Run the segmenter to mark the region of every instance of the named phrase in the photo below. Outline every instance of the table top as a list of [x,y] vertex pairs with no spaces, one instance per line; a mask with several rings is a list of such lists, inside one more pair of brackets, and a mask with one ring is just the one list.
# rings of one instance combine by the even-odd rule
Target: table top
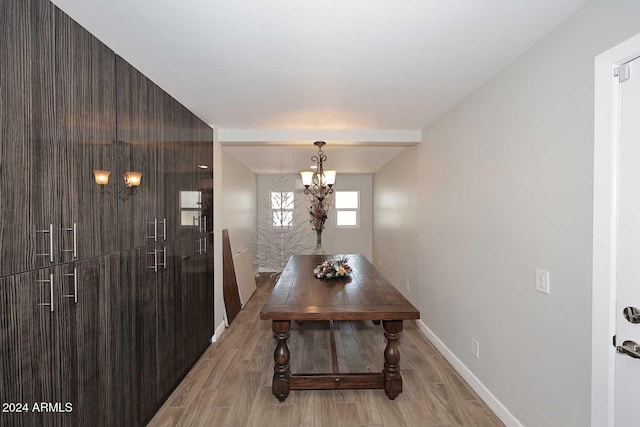
[[[264,306],[260,314],[260,319],[275,320],[395,320],[420,319],[420,312],[361,254],[339,254],[337,255],[294,255],[289,260],[273,290],[270,298]],[[326,259],[335,259],[341,257],[347,257],[352,270],[351,276],[323,280],[315,278],[312,270]]]

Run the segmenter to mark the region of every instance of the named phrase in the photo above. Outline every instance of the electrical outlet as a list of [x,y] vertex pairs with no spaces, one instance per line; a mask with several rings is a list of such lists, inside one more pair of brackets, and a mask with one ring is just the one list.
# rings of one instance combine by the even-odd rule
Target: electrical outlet
[[471,352],[474,357],[479,358],[479,343],[476,339],[472,338]]
[[535,281],[536,291],[549,295],[550,293],[550,280],[549,275],[551,274],[547,271],[539,269],[536,269],[536,277]]

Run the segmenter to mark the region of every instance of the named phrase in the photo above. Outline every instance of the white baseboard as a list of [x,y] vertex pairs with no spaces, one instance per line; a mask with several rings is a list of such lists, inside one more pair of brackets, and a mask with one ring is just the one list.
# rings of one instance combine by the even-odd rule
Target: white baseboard
[[444,356],[454,368],[507,427],[523,427],[523,425],[471,371],[420,319],[417,323],[420,330],[435,346]]
[[224,332],[225,328],[225,322],[223,321],[216,329],[212,338],[211,337],[211,342],[214,343],[218,341]]

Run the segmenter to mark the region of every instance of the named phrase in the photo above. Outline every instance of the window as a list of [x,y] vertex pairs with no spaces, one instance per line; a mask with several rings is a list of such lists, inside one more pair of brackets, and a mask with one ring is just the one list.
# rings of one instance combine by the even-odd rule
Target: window
[[293,223],[294,196],[294,192],[271,192],[272,227],[291,227]]
[[359,227],[359,191],[335,191],[334,195],[335,199],[336,219],[336,227],[353,228]]
[[181,226],[196,226],[197,222],[201,215],[201,191],[180,191],[180,198],[179,202],[180,210]]

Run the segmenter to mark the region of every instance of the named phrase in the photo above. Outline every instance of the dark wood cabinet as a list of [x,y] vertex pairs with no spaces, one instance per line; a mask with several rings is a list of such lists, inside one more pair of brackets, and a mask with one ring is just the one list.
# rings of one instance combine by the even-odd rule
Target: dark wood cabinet
[[[149,420],[165,398],[205,350],[213,333],[213,214],[212,130],[192,113],[47,0],[0,0],[0,402],[28,404],[28,413],[0,413],[0,426],[85,426],[140,425]],[[139,187],[126,187],[124,177],[127,172],[143,173]],[[94,170],[110,171],[108,185],[100,186],[94,179]],[[197,198],[184,208],[180,200],[186,191]],[[33,405],[47,403],[47,410],[33,410]]]
[[[116,55],[117,117],[117,134],[116,153],[118,160],[117,179],[121,192],[118,208],[118,249],[124,251],[145,246],[156,242],[158,234],[162,232],[162,225],[157,223],[157,205],[156,150],[159,137],[158,108],[155,103],[156,86],[141,73],[120,57]],[[124,188],[120,181],[124,180],[124,174],[130,171],[142,173],[140,185],[134,189]]]
[[1,0],[0,5],[0,203],[1,210],[0,225],[0,277],[52,265],[58,252],[56,235],[59,218],[58,205],[57,154],[54,85],[54,6],[46,0]]
[[[10,276],[0,279],[0,322],[1,328],[0,359],[3,365],[0,392],[0,401],[27,404],[30,411],[20,414],[0,413],[0,425],[47,425],[82,426],[86,425],[109,426],[117,424],[116,351],[116,313],[117,255],[111,255]],[[44,404],[58,405],[35,410],[34,405]]]
[[0,426],[18,426],[54,425],[55,419],[51,414],[33,410],[33,404],[41,402],[55,402],[57,398],[58,370],[57,371],[56,296],[54,291],[56,284],[56,268],[47,268],[0,279],[0,358],[2,365],[0,372],[0,402],[27,405],[24,412],[12,413],[0,413]]
[[62,414],[62,425],[79,427],[88,425],[113,426],[118,424],[117,397],[117,307],[118,255],[114,254],[59,266],[60,276],[57,288],[59,292],[59,329],[61,402],[70,402],[73,406],[72,412]]
[[158,346],[158,391],[160,399],[165,396],[177,383],[190,365],[182,353],[184,342],[189,333],[188,326],[185,317],[190,308],[185,302],[187,289],[184,274],[185,268],[190,256],[184,253],[181,241],[174,241],[160,246],[163,256],[163,262],[166,253],[166,268],[162,267],[158,272],[157,279],[157,298],[158,334],[160,342]]
[[121,253],[120,276],[119,284],[121,297],[120,317],[121,321],[121,330],[120,373],[122,378],[123,414],[123,424],[129,426],[139,425],[153,414],[158,402],[157,386],[158,364],[157,356],[158,352],[157,313],[156,306],[157,297],[156,272],[161,256],[155,246],[138,248]]
[[199,231],[208,233],[213,231],[213,190],[214,186],[213,173],[213,146],[211,142],[213,139],[213,131],[209,126],[197,118],[194,118],[195,141],[194,144],[194,157],[192,163],[195,176],[195,184],[197,189],[201,195],[201,217],[202,225]]
[[[115,230],[116,208],[115,192],[122,189],[122,181],[114,171],[115,165],[115,54],[103,44],[64,13],[57,9],[55,23],[56,46],[55,51],[56,114],[58,126],[59,153],[57,162],[58,168],[59,191],[57,200],[60,205],[60,248],[62,262],[114,253],[116,248]],[[112,172],[107,188],[97,185],[94,179],[93,170],[107,170]]]

